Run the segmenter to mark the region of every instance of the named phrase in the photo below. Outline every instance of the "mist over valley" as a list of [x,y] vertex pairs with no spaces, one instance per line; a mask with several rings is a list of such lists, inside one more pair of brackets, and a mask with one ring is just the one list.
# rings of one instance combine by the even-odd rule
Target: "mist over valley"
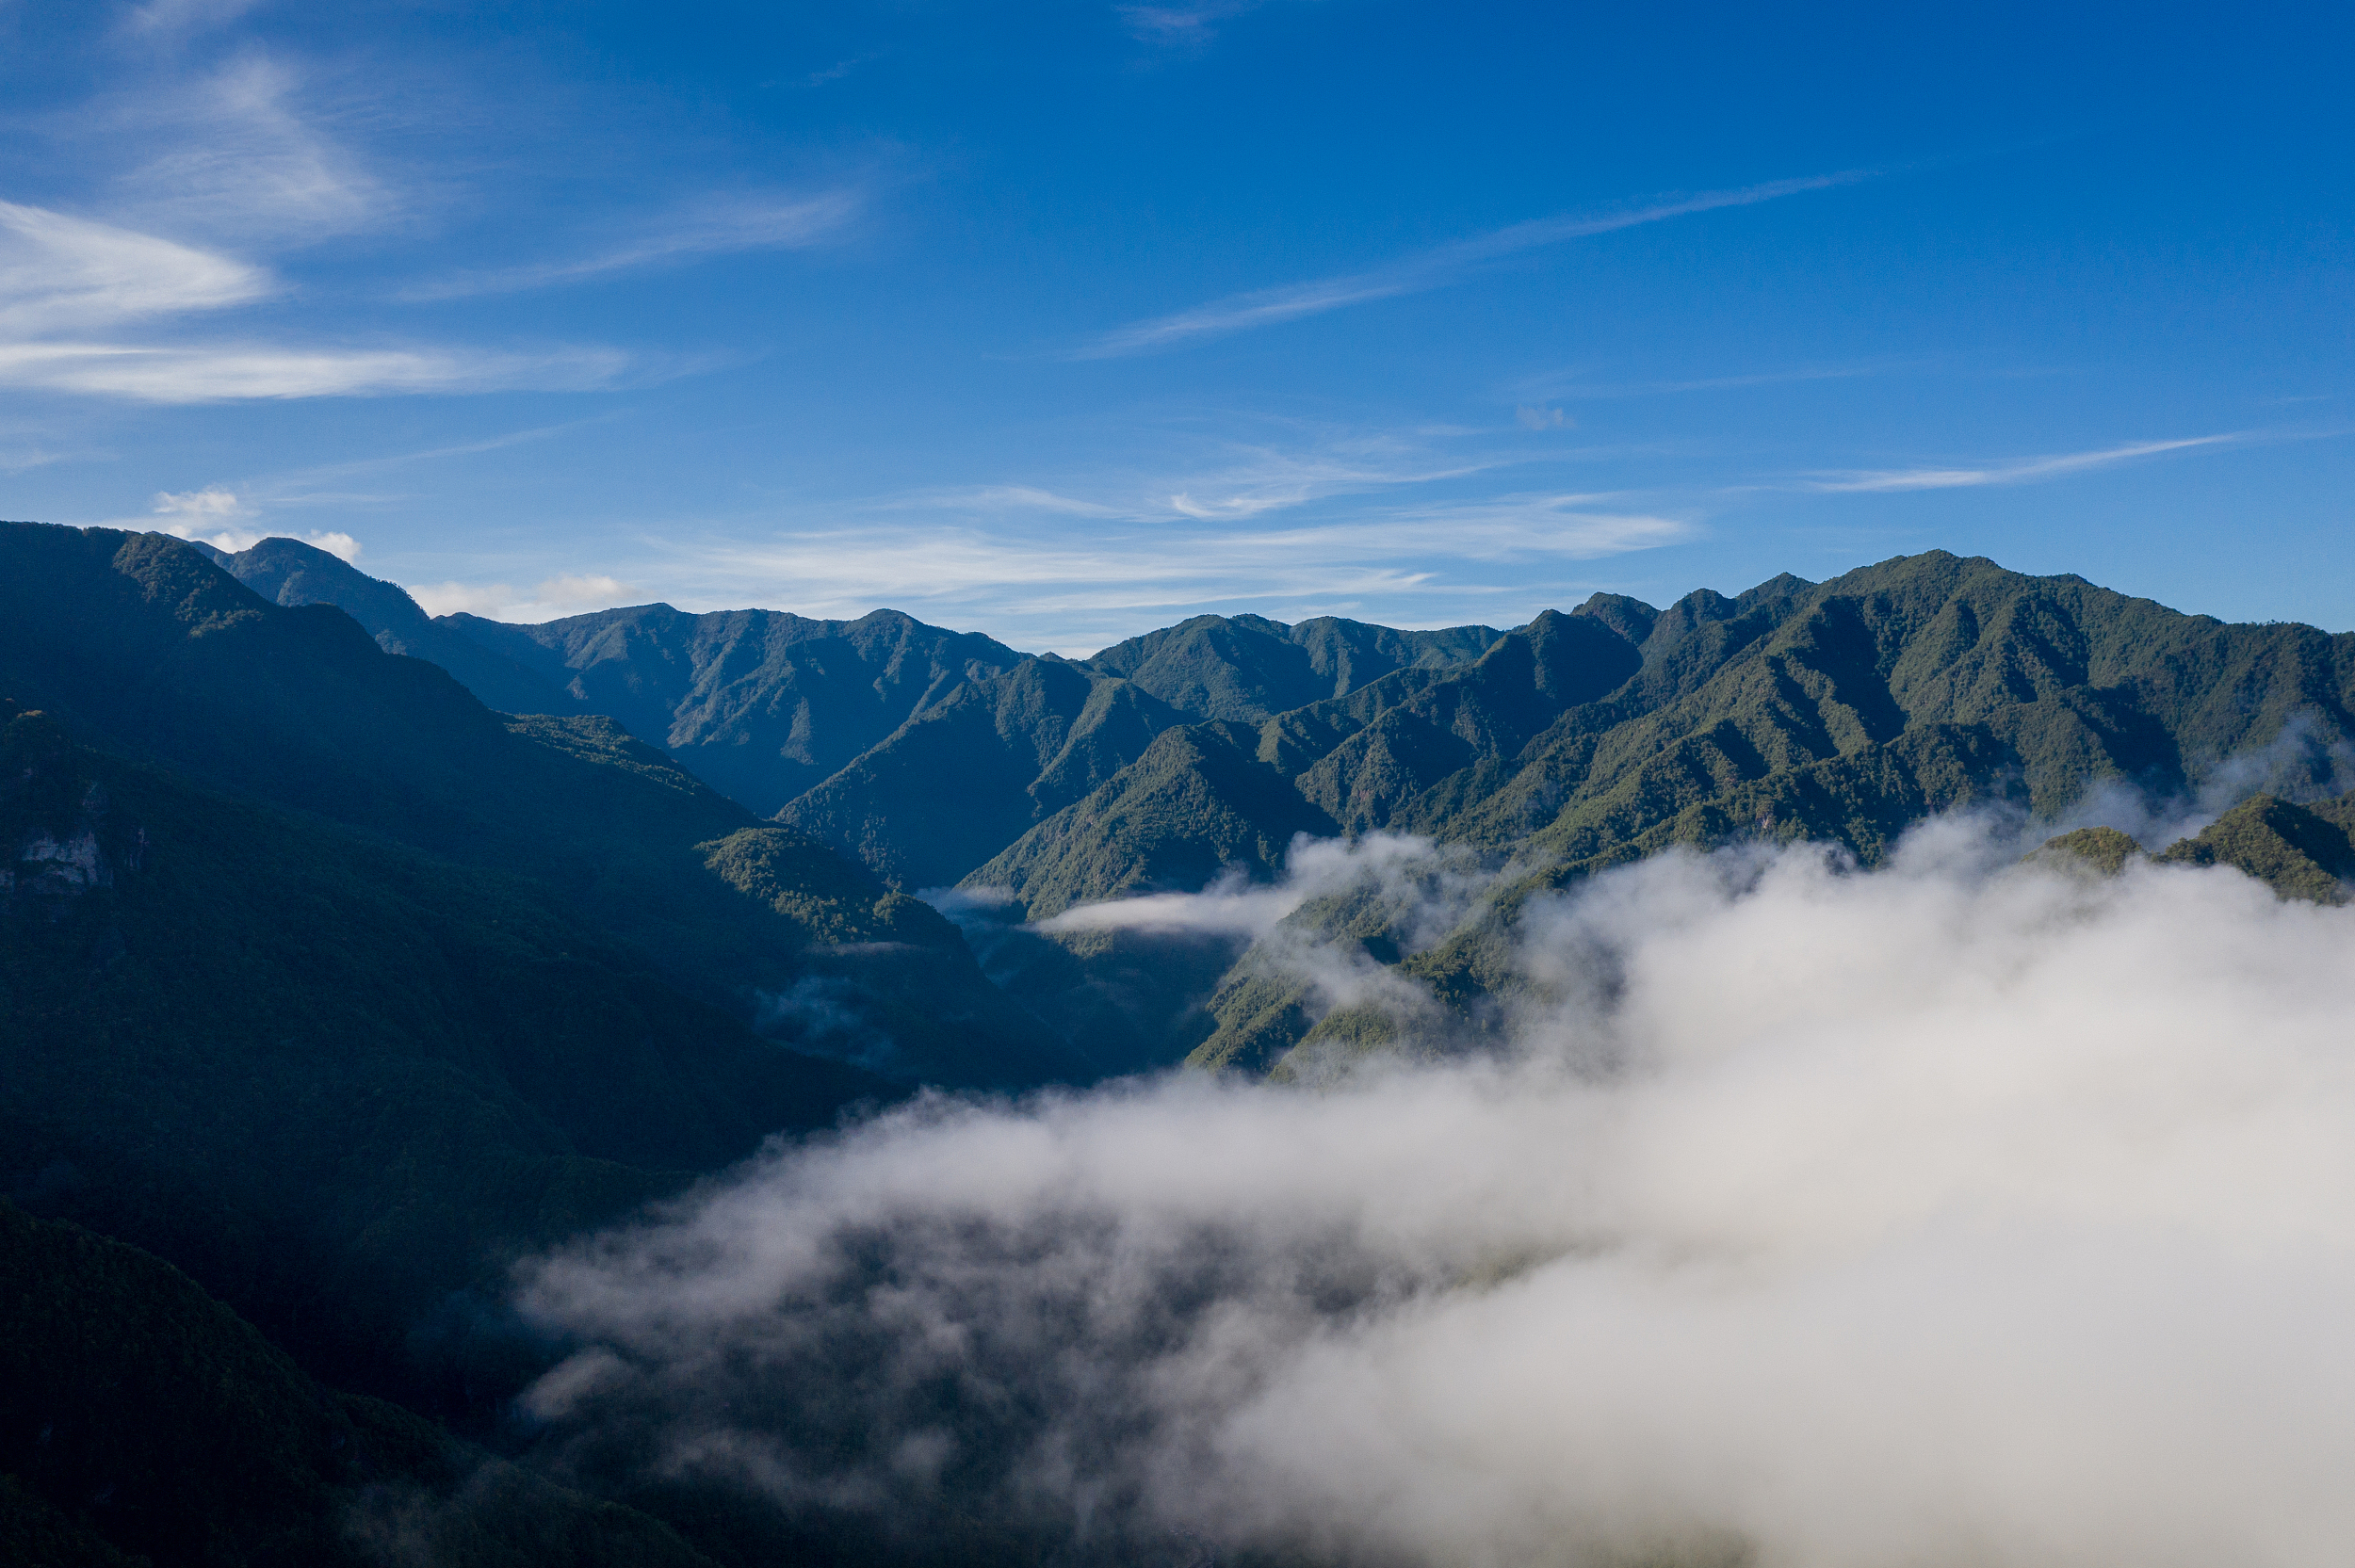
[[1509,629],[1203,616],[1073,660],[879,611],[851,622],[640,606],[522,626],[440,616],[326,551],[280,538],[230,553],[160,534],[0,526],[8,1047],[0,1107],[11,1308],[0,1433],[9,1538],[93,1560],[1346,1563],[2308,1561],[2343,1537],[2347,1156],[2355,636],[2231,623],[1941,552],[1658,606],[1609,593]]

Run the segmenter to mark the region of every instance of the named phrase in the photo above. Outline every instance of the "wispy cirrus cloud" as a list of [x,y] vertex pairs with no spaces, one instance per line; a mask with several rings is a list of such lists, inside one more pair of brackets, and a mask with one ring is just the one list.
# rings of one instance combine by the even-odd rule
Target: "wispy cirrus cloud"
[[710,199],[648,220],[629,238],[572,259],[455,274],[401,290],[402,299],[423,301],[521,291],[586,281],[720,254],[804,249],[840,239],[865,208],[866,193],[853,186],[799,196],[767,195]]
[[1616,399],[1660,396],[1854,380],[1922,370],[1932,361],[1868,361],[1843,364],[1796,365],[1768,370],[1704,377],[1626,381],[1591,381],[1573,372],[1560,372],[1527,379],[1514,386],[1515,396],[1542,398]]
[[118,30],[126,37],[152,39],[173,39],[226,24],[254,8],[259,0],[153,0],[129,9]]
[[247,57],[188,89],[93,109],[85,117],[92,137],[122,137],[144,150],[135,167],[106,187],[111,204],[105,218],[0,200],[0,385],[151,404],[530,389],[581,389],[612,384],[630,361],[617,350],[563,347],[533,350],[396,342],[291,342],[280,331],[222,333],[215,318],[287,298],[290,287],[273,268],[238,256],[232,246],[176,235],[212,233],[265,251],[368,226],[382,217],[383,190],[297,109],[295,77],[261,57]]
[[[1287,619],[1321,613],[1361,614],[1373,605],[1393,623],[1426,624],[1487,618],[1502,601],[1507,619],[1535,611],[1519,600],[1568,589],[1560,568],[1688,541],[1701,531],[1693,521],[1632,510],[1605,496],[1530,493],[1481,501],[1353,509],[1349,515],[1274,528],[1249,519],[1135,521],[1108,507],[1081,512],[1095,526],[1043,535],[1011,504],[1000,513],[923,523],[873,515],[853,525],[781,530],[764,539],[729,538],[682,548],[672,536],[654,542],[640,577],[664,583],[673,602],[713,607],[759,601],[814,615],[851,616],[885,605],[941,620],[986,615],[993,634],[1080,653],[1166,619],[1214,606],[1256,606]],[[1037,509],[1067,520],[1075,516],[1071,498],[1053,494]]]
[[1192,3],[1119,5],[1113,8],[1132,35],[1150,42],[1183,46],[1203,44],[1214,36],[1216,24],[1258,8],[1262,0],[1195,0]]
[[1230,296],[1184,311],[1115,328],[1077,350],[1072,357],[1081,359],[1116,357],[1174,348],[1196,340],[1266,327],[1372,301],[1437,289],[1454,283],[1485,265],[1536,249],[1704,212],[1758,204],[1794,195],[1849,185],[1871,177],[1871,170],[1853,170],[1668,198],[1616,210],[1535,219],[1448,244],[1368,270]]
[[782,520],[763,535],[739,520],[701,542],[677,524],[642,541],[629,573],[673,603],[703,608],[755,603],[822,616],[853,616],[886,605],[951,623],[985,621],[992,633],[1034,646],[1083,652],[1188,613],[1246,606],[1288,621],[1329,612],[1417,626],[1521,618],[1552,601],[1574,602],[1600,585],[1574,580],[1579,565],[1683,542],[1701,536],[1700,522],[1624,493],[1518,486],[1464,493],[1498,470],[1616,455],[1613,452],[1450,449],[1451,443],[1400,432],[1353,431],[1282,420],[1282,439],[1217,443],[1159,471],[1065,474],[1024,482],[928,488],[831,508],[823,520]]
[[337,396],[476,393],[505,390],[591,390],[614,384],[629,364],[628,356],[612,349],[585,348],[529,353],[434,347],[315,348],[256,342],[168,345],[46,341],[0,344],[0,383],[163,405]]
[[[204,38],[245,8],[215,0],[162,0],[127,15],[114,32],[108,89],[41,121],[67,165],[83,169],[73,207],[0,201],[0,386],[145,404],[595,389],[663,380],[699,365],[595,346],[432,341],[398,330],[353,333],[345,315],[324,319],[302,305],[319,297],[318,276],[301,274],[300,252],[325,239],[396,231],[430,204],[429,176],[387,154],[382,129],[399,119],[377,85],[276,56],[248,37]],[[638,236],[567,261],[468,274],[420,298],[518,289],[729,251],[814,244],[852,220],[862,195],[847,189],[803,196],[739,192],[684,203]]]
[[254,49],[181,85],[114,94],[74,116],[64,131],[79,142],[115,145],[126,165],[107,187],[109,208],[140,227],[203,236],[240,247],[286,247],[384,227],[401,218],[410,202],[398,186],[381,177],[334,131],[337,118],[370,119],[378,105],[365,103],[322,104],[300,70]]
[[34,206],[0,202],[0,337],[107,327],[137,320],[220,310],[262,298],[276,286],[268,271],[219,253],[130,229]]
[[1180,521],[1238,522],[1340,497],[1458,479],[1530,461],[1526,452],[1446,454],[1423,443],[1388,434],[1363,435],[1307,430],[1290,443],[1235,440],[1222,442],[1198,461],[1179,468],[1122,475],[1092,475],[1051,485],[950,486],[912,492],[870,503],[884,512],[928,511],[989,516],[1023,511],[1158,525]]
[[1922,466],[1899,469],[1836,471],[1807,477],[1799,488],[1825,493],[1872,493],[1952,489],[2037,482],[2166,454],[2242,444],[2253,439],[2251,432],[2232,432],[2189,438],[2133,443],[2081,452],[1997,461],[1975,466]]

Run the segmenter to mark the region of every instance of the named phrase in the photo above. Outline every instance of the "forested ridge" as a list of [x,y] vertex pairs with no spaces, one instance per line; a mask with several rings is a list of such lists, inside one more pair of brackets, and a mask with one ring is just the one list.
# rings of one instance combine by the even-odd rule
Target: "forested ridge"
[[[156,535],[0,524],[0,1544],[25,1561],[765,1561],[778,1540],[710,1498],[659,1492],[600,1501],[533,1472],[509,1401],[552,1354],[503,1305],[513,1260],[673,1196],[780,1137],[814,1137],[927,1088],[1011,1092],[1178,1067],[1296,1078],[1318,1051],[1358,1057],[1397,1043],[1404,1015],[1332,1003],[1282,959],[1302,939],[1377,968],[1475,1045],[1518,983],[1501,958],[1529,901],[1665,848],[1825,841],[1870,866],[1930,815],[1977,805],[2051,833],[2038,859],[2094,876],[2141,864],[2237,866],[2289,897],[2338,902],[2355,867],[2355,635],[2190,616],[2070,576],[2033,577],[1939,552],[1656,606],[1607,593],[1509,629],[1202,616],[1079,659],[1029,655],[885,609],[851,622],[642,606],[526,626],[426,614],[399,589],[290,540],[231,555]],[[1470,887],[1443,929],[1355,883],[1302,899],[1271,934],[1041,924],[1105,899],[1277,881],[1302,841],[1413,834]],[[2193,833],[2148,843],[2070,816],[2103,790],[2201,810]],[[791,1539],[810,1560],[859,1560],[840,1540]]]

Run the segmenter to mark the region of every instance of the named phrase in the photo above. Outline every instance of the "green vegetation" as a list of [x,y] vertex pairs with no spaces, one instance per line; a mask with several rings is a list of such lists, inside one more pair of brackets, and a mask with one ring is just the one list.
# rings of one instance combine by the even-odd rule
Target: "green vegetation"
[[2269,885],[2281,896],[2333,904],[2348,901],[2343,881],[2355,875],[2355,847],[2348,831],[2355,823],[2355,794],[2305,808],[2262,794],[2229,811],[2196,835],[2169,847],[2156,858],[2163,863],[2201,865],[2229,865]]
[[[1668,845],[1813,838],[1846,844],[1870,865],[1924,815],[1973,800],[2006,800],[2054,812],[2107,778],[2165,793],[2189,788],[2228,757],[2263,756],[2272,790],[2308,796],[2346,787],[2331,744],[2354,732],[2355,638],[2295,625],[2233,626],[2106,591],[2074,577],[2035,578],[1934,552],[1870,567],[1820,586],[1783,576],[1733,599],[1699,591],[1664,611],[1601,595],[1569,616],[1543,616],[1463,670],[1397,672],[1346,698],[1276,716],[1260,725],[1257,760],[1344,832],[1399,828],[1500,855],[1510,851],[1526,869],[1482,915],[1401,968],[1458,1016],[1473,1017],[1509,977],[1503,934],[1521,900]],[[970,880],[1002,881],[1045,909],[1120,884],[1122,843],[1155,843],[1161,824],[1130,815],[1118,844],[1086,832],[1085,804],[1045,822]],[[1220,1026],[1191,1059],[1203,1066],[1271,1065],[1310,1025],[1304,994],[1242,967],[1211,1004]],[[1153,800],[1187,803],[1210,797],[1209,779],[1154,778]],[[1248,784],[1221,777],[1220,800],[1250,798]],[[1267,829],[1292,819],[1289,806],[1264,815]],[[1226,839],[1246,840],[1244,822],[1227,821]]]
[[662,747],[704,779],[756,813],[767,816],[894,732],[904,719],[962,684],[1012,669],[1024,656],[985,637],[930,627],[896,611],[880,610],[852,622],[820,621],[759,609],[692,615],[655,605],[603,611],[533,625],[514,625],[463,614],[434,623],[530,671],[564,695],[562,712],[610,715],[640,738]]
[[1295,834],[1329,835],[1337,830],[1331,818],[1253,758],[1253,731],[1237,723],[1216,721],[1163,732],[1138,760],[1082,800],[1032,831],[966,878],[967,886],[1011,889],[1034,919],[1050,915],[1078,903],[1161,889],[1200,888],[1232,865],[1264,877],[1280,867]]
[[892,885],[911,889],[952,884],[1034,824],[1083,797],[1144,753],[1155,736],[1188,718],[1134,684],[1052,657],[1028,660],[1004,673],[967,683],[908,719],[897,732],[786,807],[778,816],[864,863]]
[[1237,617],[1203,616],[1114,645],[1084,662],[1090,671],[1124,678],[1178,710],[1199,719],[1256,724],[1280,712],[1347,694],[1402,669],[1441,669],[1476,659],[1502,633],[1486,626],[1462,626],[1432,631],[1402,631],[1327,616],[1291,625],[1247,615]]
[[[481,1434],[544,1354],[497,1307],[510,1260],[678,1190],[783,1133],[817,1132],[917,1084],[1016,1090],[1176,1063],[1296,1080],[1488,1028],[1512,1002],[1514,927],[1528,899],[1666,846],[1829,839],[1871,865],[1928,813],[1978,800],[2051,813],[2107,779],[2167,796],[2233,777],[2256,794],[2156,861],[2236,866],[2287,897],[2339,903],[2355,870],[2355,802],[2337,759],[2355,725],[2355,639],[2292,625],[2229,626],[2096,589],[1934,552],[1814,584],[1784,575],[1731,599],[1703,590],[1662,610],[1610,594],[1506,633],[1202,617],[1079,660],[1031,656],[883,610],[852,622],[640,607],[529,627],[425,615],[400,590],[288,541],[221,558],[161,536],[0,524],[0,1555],[57,1563],[331,1561],[429,1553],[455,1562],[767,1560],[779,1526],[741,1501],[661,1484],[627,1494],[641,1512],[588,1501],[452,1440],[416,1410]],[[1298,838],[1378,832],[1437,839],[1457,889],[1371,881],[1305,901],[1267,937],[1031,927],[1079,903],[1279,873]],[[2114,875],[2143,854],[2126,834],[2092,828],[2053,839],[2037,858]],[[1284,954],[1301,943],[1381,981],[1329,1008]],[[932,907],[910,893],[961,880],[968,896]]]
[[2051,839],[2026,858],[2033,862],[2114,876],[2135,862],[2197,866],[2230,865],[2272,888],[2279,897],[2329,904],[2348,902],[2347,882],[2355,869],[2355,791],[2335,799],[2301,806],[2266,794],[2252,797],[2224,814],[2195,835],[2179,840],[2152,857],[2126,833],[2107,827],[2084,828]]
[[2053,837],[2025,859],[2058,868],[2112,877],[2144,854],[2136,839],[2119,830],[2106,827],[2088,827]]

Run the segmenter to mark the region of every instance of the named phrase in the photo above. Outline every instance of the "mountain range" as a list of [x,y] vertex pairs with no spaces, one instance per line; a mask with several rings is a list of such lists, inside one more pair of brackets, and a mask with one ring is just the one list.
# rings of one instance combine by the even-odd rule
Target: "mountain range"
[[[526,625],[426,613],[400,588],[285,539],[232,554],[154,534],[0,524],[0,1263],[16,1334],[0,1409],[0,1545],[26,1540],[59,1561],[325,1561],[394,1487],[430,1498],[471,1562],[575,1561],[602,1530],[647,1561],[762,1561],[737,1522],[576,1495],[497,1458],[505,1401],[547,1354],[499,1305],[511,1260],[678,1191],[781,1135],[812,1135],[924,1089],[1009,1092],[1178,1067],[1297,1078],[1324,1054],[1380,1050],[1403,1024],[1375,1004],[1336,1005],[1284,957],[1307,942],[1375,972],[1472,1043],[1511,1014],[1514,922],[1530,897],[1669,846],[1827,840],[1870,865],[1926,815],[1972,803],[2058,829],[2103,789],[2212,807],[2161,859],[2237,865],[2287,896],[2336,901],[2355,866],[2355,637],[2294,624],[2231,625],[2098,588],[1932,551],[1811,583],[1785,574],[1730,598],[1704,589],[1662,608],[1609,593],[1509,629],[1200,616],[1079,659],[1028,654],[884,609],[850,622],[642,606]],[[1367,882],[1306,891],[1276,923],[1178,929],[1058,917],[1132,896],[1276,882],[1306,837],[1372,843],[1383,833],[1427,840],[1471,889],[1445,919]],[[102,1380],[129,1344],[183,1381],[154,1395],[177,1432],[219,1429],[282,1487],[235,1506],[175,1477],[125,1399],[73,1401],[74,1382],[25,1368],[74,1365]],[[2057,834],[2038,855],[2103,872],[2146,851],[2113,828]],[[310,1411],[256,1426],[209,1413]]]

